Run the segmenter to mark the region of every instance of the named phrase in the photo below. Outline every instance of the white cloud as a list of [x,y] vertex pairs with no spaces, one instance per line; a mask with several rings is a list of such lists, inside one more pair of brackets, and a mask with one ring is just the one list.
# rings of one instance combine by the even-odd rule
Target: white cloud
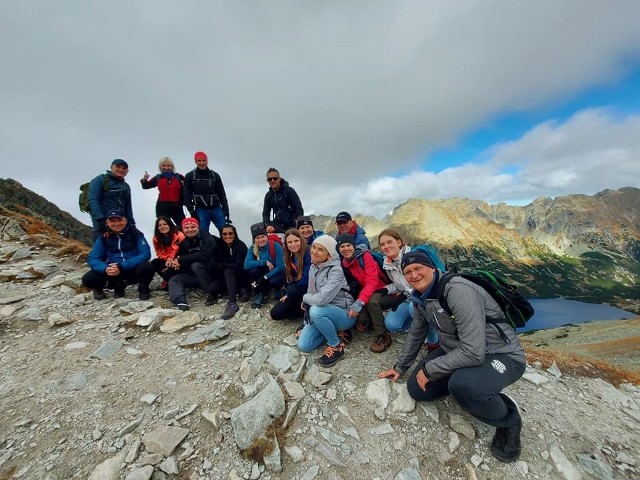
[[[455,2],[437,1],[371,2],[212,2],[160,3],[153,1],[92,2],[68,0],[62,4],[35,0],[5,4],[0,22],[0,56],[4,59],[0,86],[0,154],[4,176],[17,179],[75,214],[77,186],[106,168],[114,157],[128,159],[138,221],[152,222],[154,194],[138,190],[138,180],[145,170],[153,171],[159,157],[169,154],[183,173],[192,168],[193,151],[207,150],[214,168],[221,173],[239,223],[246,226],[260,212],[266,167],[277,166],[301,195],[308,211],[334,214],[341,209],[382,214],[412,195],[437,199],[458,191],[469,197],[491,199],[530,198],[541,192],[566,193],[582,189],[581,179],[591,176],[584,186],[589,191],[621,185],[611,173],[597,174],[598,154],[586,162],[587,171],[578,171],[571,162],[585,163],[586,149],[578,151],[577,131],[544,124],[532,139],[524,138],[495,153],[496,164],[464,165],[435,174],[415,173],[422,158],[435,149],[453,145],[459,137],[501,112],[525,111],[558,101],[583,89],[619,79],[631,68],[629,59],[640,52],[640,1],[617,1],[615,9],[605,2]],[[606,152],[620,164],[621,178],[637,178],[627,143],[603,134],[597,152]],[[515,161],[517,155],[530,160],[518,178],[502,173],[498,165]],[[546,157],[563,164],[564,177],[553,174]],[[564,155],[552,148],[557,144],[566,145]],[[525,147],[526,141],[539,148],[537,153]],[[576,140],[561,140],[560,133]],[[540,141],[552,142],[544,150]]]

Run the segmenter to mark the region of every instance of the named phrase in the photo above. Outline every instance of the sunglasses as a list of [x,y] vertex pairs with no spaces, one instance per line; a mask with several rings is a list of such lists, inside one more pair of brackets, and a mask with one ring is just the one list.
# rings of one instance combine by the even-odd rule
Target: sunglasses
[[274,182],[280,179],[278,178],[280,177],[268,177],[267,180],[269,182]]

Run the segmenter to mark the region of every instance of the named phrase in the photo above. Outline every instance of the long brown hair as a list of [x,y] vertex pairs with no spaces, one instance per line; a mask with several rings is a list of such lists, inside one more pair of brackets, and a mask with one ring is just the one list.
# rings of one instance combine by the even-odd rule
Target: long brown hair
[[397,230],[391,229],[385,229],[379,233],[378,238],[378,245],[380,242],[380,238],[383,236],[389,236],[401,242],[401,247],[405,245],[405,244],[400,234]]
[[[285,273],[287,282],[299,281],[304,271],[304,258],[307,247],[307,242],[298,229],[294,228],[290,228],[285,232],[284,251]],[[289,251],[287,244],[287,237],[291,235],[295,236],[300,239],[300,250],[295,254]],[[296,259],[297,269],[295,278],[294,279],[292,265],[294,257]]]

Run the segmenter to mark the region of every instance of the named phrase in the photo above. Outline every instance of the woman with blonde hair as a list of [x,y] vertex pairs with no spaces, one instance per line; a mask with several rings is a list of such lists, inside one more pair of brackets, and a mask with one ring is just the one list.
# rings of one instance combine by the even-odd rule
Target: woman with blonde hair
[[180,226],[182,221],[185,217],[183,209],[182,194],[182,189],[184,181],[184,175],[175,172],[175,165],[173,161],[170,157],[162,157],[158,164],[160,173],[152,177],[145,171],[144,177],[140,180],[143,189],[149,189],[157,187],[159,191],[159,195],[156,205],[156,217],[165,216],[170,218],[176,226]]
[[285,232],[284,252],[285,276],[284,294],[276,304],[271,308],[270,315],[273,320],[281,320],[289,318],[300,318],[304,315],[301,308],[302,298],[307,291],[308,283],[308,275],[311,262],[309,251],[306,241],[299,230],[292,228]]

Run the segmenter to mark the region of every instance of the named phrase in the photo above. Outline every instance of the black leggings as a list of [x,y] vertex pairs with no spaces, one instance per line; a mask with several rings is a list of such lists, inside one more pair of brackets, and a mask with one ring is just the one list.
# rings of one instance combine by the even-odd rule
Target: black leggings
[[302,286],[297,284],[291,284],[286,287],[286,297],[285,301],[279,301],[271,308],[270,315],[273,320],[296,319],[301,319],[304,313],[301,308],[302,298],[307,291],[307,285]]
[[[515,360],[511,356],[503,354],[486,355],[483,364],[475,367],[467,367],[456,370],[449,376],[428,382],[424,392],[418,385],[416,377],[425,361],[421,361],[408,378],[407,383],[408,391],[412,398],[419,401],[432,401],[450,394],[459,403],[462,408],[482,422],[497,427],[511,427],[517,425],[520,419],[517,409],[510,399],[499,393],[507,386],[518,380],[524,372],[526,365]],[[441,347],[427,354],[426,361],[445,355]]]

